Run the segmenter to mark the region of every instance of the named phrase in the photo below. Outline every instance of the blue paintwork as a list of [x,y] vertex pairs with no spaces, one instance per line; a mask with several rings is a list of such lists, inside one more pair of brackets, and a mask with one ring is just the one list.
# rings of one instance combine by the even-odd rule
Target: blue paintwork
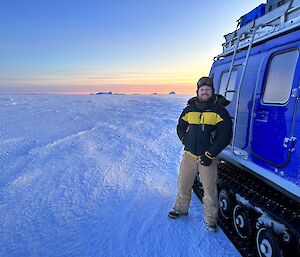
[[[243,84],[240,93],[240,99],[239,103],[235,146],[246,151],[249,157],[247,161],[243,160],[243,166],[247,165],[252,168],[253,164],[260,166],[260,175],[282,187],[286,183],[279,183],[286,181],[293,182],[291,183],[300,188],[300,105],[299,100],[291,96],[287,104],[281,105],[267,105],[262,102],[262,95],[269,62],[274,54],[291,49],[300,49],[300,31],[298,30],[270,40],[258,45],[253,46],[249,60]],[[232,54],[221,60],[218,60],[213,63],[210,73],[214,78],[216,90],[218,92],[221,79],[222,73],[229,70],[232,58]],[[293,122],[295,127],[292,136],[297,138],[294,151],[290,153],[287,148],[283,147],[283,142],[285,137],[290,137]],[[300,59],[299,57],[293,82],[293,88],[298,88],[300,81]],[[243,64],[246,54],[246,50],[237,53],[235,64]],[[236,95],[227,109],[232,116],[234,116],[236,101]],[[238,73],[236,87],[238,83],[242,72],[242,65],[236,67]],[[298,107],[295,120],[293,120],[295,108],[298,100]],[[228,151],[226,157],[230,162],[230,154]],[[254,116],[251,115],[254,102]],[[254,100],[254,93],[257,85],[256,96]],[[285,190],[290,191],[290,188],[284,188]],[[274,174],[278,179],[274,180]],[[254,169],[253,172],[258,172]]]

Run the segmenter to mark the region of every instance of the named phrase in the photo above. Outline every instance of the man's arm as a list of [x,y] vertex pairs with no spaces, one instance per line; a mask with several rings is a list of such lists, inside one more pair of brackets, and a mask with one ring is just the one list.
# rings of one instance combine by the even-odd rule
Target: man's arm
[[177,126],[177,134],[180,140],[183,142],[183,139],[186,133],[186,131],[188,127],[188,125],[189,125],[187,121],[183,120],[183,118],[187,112],[186,109],[188,108],[185,108],[182,112],[179,118]]
[[209,148],[205,154],[208,158],[213,158],[217,156],[230,142],[232,138],[232,123],[231,118],[229,114],[225,108],[224,108],[220,114],[220,115],[223,120],[218,123],[217,126],[217,134],[216,139],[212,145]]

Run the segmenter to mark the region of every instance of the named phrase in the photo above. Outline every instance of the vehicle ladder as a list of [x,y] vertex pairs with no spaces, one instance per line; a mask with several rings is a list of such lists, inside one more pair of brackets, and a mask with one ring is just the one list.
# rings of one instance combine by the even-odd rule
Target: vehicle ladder
[[[232,117],[231,117],[233,121],[233,137],[230,146],[233,153],[235,154],[246,158],[243,153],[244,152],[239,149],[235,148],[236,132],[238,116],[238,109],[240,98],[240,92],[244,79],[249,59],[252,47],[256,32],[258,28],[257,26],[253,28],[248,32],[244,32],[240,34],[239,34],[235,47],[230,67],[227,81],[225,89],[225,97],[226,99],[228,93],[233,93],[236,95],[236,99],[234,116]],[[248,46],[247,47],[246,55],[244,63],[242,65],[242,72],[237,88],[233,90],[229,90],[228,88],[233,69],[237,66],[235,63],[238,50],[239,46],[239,44],[244,37],[251,37],[250,42]]]

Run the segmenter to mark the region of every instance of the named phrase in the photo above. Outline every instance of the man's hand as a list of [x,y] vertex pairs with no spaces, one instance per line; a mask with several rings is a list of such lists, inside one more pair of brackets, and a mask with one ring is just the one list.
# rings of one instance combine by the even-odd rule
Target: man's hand
[[200,155],[200,160],[199,160],[202,165],[205,166],[210,166],[214,157],[212,157],[210,153],[206,151],[205,154],[204,153],[201,157]]

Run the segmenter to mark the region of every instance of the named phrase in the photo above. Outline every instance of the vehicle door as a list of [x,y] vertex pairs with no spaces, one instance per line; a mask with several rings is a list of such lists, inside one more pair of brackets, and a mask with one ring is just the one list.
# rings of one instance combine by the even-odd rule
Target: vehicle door
[[295,47],[288,49],[283,49],[270,51],[267,55],[260,72],[261,76],[258,82],[258,87],[254,98],[254,102],[250,143],[251,148],[251,152],[255,162],[262,163],[281,168],[285,167],[288,163],[296,142],[294,137],[297,105],[299,90],[299,49]]

